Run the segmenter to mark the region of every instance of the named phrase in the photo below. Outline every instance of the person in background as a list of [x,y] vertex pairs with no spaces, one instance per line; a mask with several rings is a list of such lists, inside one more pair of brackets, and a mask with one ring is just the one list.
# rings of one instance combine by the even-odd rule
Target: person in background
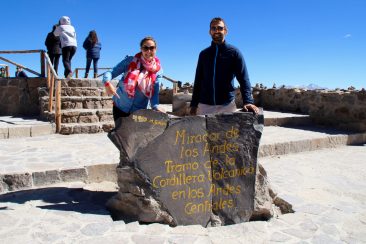
[[243,100],[243,110],[258,113],[259,109],[254,105],[251,90],[251,86],[245,62],[243,56],[239,50],[225,41],[228,30],[224,20],[219,17],[211,19],[209,33],[212,39],[211,46],[205,49],[199,54],[194,83],[192,98],[190,106],[190,115],[200,115],[216,113],[236,112],[235,96],[234,77],[238,80]]
[[6,72],[4,67],[1,67],[0,70],[0,78],[5,78],[6,76]]
[[60,37],[54,35],[54,31],[56,30],[57,25],[54,25],[52,31],[48,33],[47,38],[46,36],[45,44],[47,48],[47,52],[51,62],[57,74],[58,74],[58,69],[59,61],[61,54],[61,46]]
[[72,73],[71,62],[72,58],[76,52],[77,46],[77,42],[75,29],[71,24],[70,18],[67,16],[62,16],[59,21],[59,25],[55,28],[54,35],[60,37],[62,52],[62,59],[64,67],[64,75],[67,79],[72,77]]
[[[127,117],[131,113],[140,109],[145,109],[148,107],[148,103],[150,102],[151,108],[158,111],[165,112],[162,108],[159,107],[159,87],[162,77],[162,70],[160,60],[156,57],[157,45],[156,41],[151,37],[144,37],[140,43],[140,49],[141,51],[134,56],[127,56],[110,71],[107,71],[104,75],[102,80],[109,95],[113,95],[113,115],[115,123],[120,117]],[[121,74],[123,74],[116,89],[110,81]]]
[[28,77],[26,73],[23,71],[22,67],[18,66],[16,68],[15,77],[19,77],[26,78]]
[[90,31],[88,36],[85,40],[83,44],[83,47],[86,51],[86,69],[84,78],[88,78],[88,74],[90,69],[91,63],[93,61],[94,74],[94,78],[97,78],[98,74],[98,61],[100,57],[101,44],[99,41],[97,34],[95,30],[91,30],[93,31]]

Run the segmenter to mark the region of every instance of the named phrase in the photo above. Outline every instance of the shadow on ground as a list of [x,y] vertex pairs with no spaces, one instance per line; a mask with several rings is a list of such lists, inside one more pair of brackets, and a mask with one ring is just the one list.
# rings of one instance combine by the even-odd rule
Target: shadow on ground
[[[110,215],[109,211],[106,209],[105,204],[109,198],[116,194],[116,192],[92,191],[79,188],[55,187],[48,187],[50,188],[33,189],[7,193],[0,196],[0,203],[12,203],[23,204],[31,201],[33,206],[43,209],[65,211],[71,211],[87,214]],[[11,210],[11,207],[6,206],[0,208],[0,210]]]

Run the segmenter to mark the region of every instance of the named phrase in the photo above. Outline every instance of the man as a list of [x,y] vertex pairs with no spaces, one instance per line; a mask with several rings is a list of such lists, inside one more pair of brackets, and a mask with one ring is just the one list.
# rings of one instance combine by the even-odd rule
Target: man
[[251,87],[244,59],[240,51],[235,47],[225,42],[225,37],[228,32],[227,28],[223,19],[219,17],[211,19],[209,33],[212,38],[211,46],[205,49],[200,53],[197,65],[190,111],[190,115],[199,115],[215,113],[234,112],[236,111],[235,97],[234,78],[238,80],[243,100],[243,110],[258,113],[259,109],[253,104],[253,100],[251,92]]
[[28,77],[26,73],[23,71],[21,67],[17,66],[16,70],[15,77],[19,77],[26,78]]

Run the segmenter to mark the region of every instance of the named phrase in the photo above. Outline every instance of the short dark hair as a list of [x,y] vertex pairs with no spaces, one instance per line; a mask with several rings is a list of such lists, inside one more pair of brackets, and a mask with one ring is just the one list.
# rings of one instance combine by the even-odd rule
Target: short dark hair
[[220,21],[224,23],[225,28],[226,28],[226,24],[223,18],[219,17],[216,17],[212,19],[210,23],[210,29],[213,23],[221,22]]
[[149,40],[153,41],[156,47],[157,45],[157,44],[154,38],[150,36],[148,36],[144,38],[140,41],[140,47],[142,47],[144,43],[145,42]]

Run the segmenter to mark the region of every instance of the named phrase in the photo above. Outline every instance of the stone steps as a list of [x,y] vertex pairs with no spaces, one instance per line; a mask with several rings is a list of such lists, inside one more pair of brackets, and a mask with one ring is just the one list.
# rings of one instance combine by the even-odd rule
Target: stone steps
[[[112,97],[107,96],[103,97],[99,96],[62,96],[61,99],[61,109],[63,110],[76,109],[91,109],[110,108],[110,110],[113,106],[113,102],[111,98]],[[48,108],[49,101],[48,97],[43,97],[42,96],[41,101],[45,110]]]
[[[101,81],[96,79],[72,79],[68,80],[64,79],[61,82],[62,87],[61,94],[61,111],[62,109],[61,120],[62,126],[61,134],[88,133],[96,133],[105,131],[114,123],[112,113],[113,103],[111,97],[106,94],[104,87]],[[308,125],[311,123],[309,116],[303,115],[278,116],[278,114],[274,116],[265,117],[265,126],[287,126]],[[168,111],[172,111],[172,108],[175,114],[182,112],[176,107],[179,107],[181,102],[185,104],[187,99],[190,100],[190,95],[179,93],[173,100],[173,106],[170,104],[160,104]],[[40,100],[42,111],[42,117],[54,122],[54,113],[47,113],[48,107],[48,96],[43,96]],[[118,81],[111,81],[116,85]],[[71,122],[74,125],[66,125]],[[74,124],[79,122],[79,125]]]
[[[113,118],[112,109],[108,108],[109,109],[70,109],[61,111],[61,127],[60,134],[70,135],[71,134],[79,134],[94,133],[107,132],[113,128],[114,128],[114,122]],[[45,112],[44,116],[48,117],[50,121],[54,121],[55,116],[54,113]]]
[[[61,80],[61,127],[60,134],[73,134],[98,133],[108,131],[114,127],[114,124],[112,112],[113,102],[110,96],[107,95],[101,80],[95,79],[85,79],[72,79],[68,80],[64,79]],[[40,102],[41,103],[42,117],[46,118],[50,121],[54,121],[54,112],[50,113],[47,111],[48,107],[49,99],[48,94],[41,97]],[[118,81],[111,81],[116,85]]]
[[61,124],[61,127],[60,134],[66,135],[75,134],[89,134],[107,132],[114,128],[114,122],[112,121],[105,121],[103,122],[80,123],[65,123]]

